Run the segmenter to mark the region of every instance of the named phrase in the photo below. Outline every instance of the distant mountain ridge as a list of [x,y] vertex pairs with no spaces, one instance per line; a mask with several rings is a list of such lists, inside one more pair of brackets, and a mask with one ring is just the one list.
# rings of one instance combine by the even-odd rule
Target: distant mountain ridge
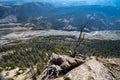
[[[48,28],[48,27],[54,29],[74,30],[79,30],[81,25],[85,23],[88,27],[87,31],[88,30],[120,30],[120,8],[118,7],[110,6],[92,5],[74,6],[69,6],[71,7],[66,6],[62,7],[55,7],[49,3],[34,2],[30,2],[30,3],[15,4],[3,5],[0,6],[0,23],[13,22],[28,22],[32,23],[38,27],[41,26],[44,28]],[[44,27],[45,25],[46,27]],[[14,17],[11,17],[12,16]]]
[[14,4],[10,5],[12,4],[0,6],[0,10],[1,14],[0,12],[0,18],[3,18],[10,15],[13,15],[17,17],[18,21],[21,21],[26,20],[33,17],[33,18],[37,16],[44,15],[44,13],[47,13],[45,12],[52,8],[52,5],[47,3],[33,2],[35,3],[32,2],[30,3],[16,4]]

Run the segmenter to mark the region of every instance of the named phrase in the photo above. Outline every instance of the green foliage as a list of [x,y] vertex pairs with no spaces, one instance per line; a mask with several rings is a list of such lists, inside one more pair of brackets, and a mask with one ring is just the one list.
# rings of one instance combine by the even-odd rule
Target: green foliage
[[15,43],[19,43],[23,41],[21,40],[17,39],[15,40],[10,43],[14,43],[15,45]]
[[[8,66],[15,68],[16,66],[21,68],[24,67],[30,67],[32,64],[32,66],[37,65],[38,70],[37,74],[40,74],[42,69],[43,69],[44,65],[46,64],[50,57],[53,52],[61,54],[69,54],[68,51],[73,51],[74,48],[77,40],[75,37],[71,36],[50,36],[52,35],[44,37],[39,37],[28,40],[23,43],[16,44],[12,45],[8,45],[0,46],[0,52],[4,52],[12,50],[14,51],[11,53],[7,53],[7,55],[2,56],[2,58],[0,60],[1,67],[5,68],[6,67],[10,67]],[[119,40],[113,41],[103,40],[85,40],[80,46],[77,51],[78,54],[82,54],[88,56],[108,57],[120,57],[120,42]],[[69,38],[70,40],[67,39]]]
[[25,67],[20,67],[19,70],[23,70],[24,71],[28,69]]
[[86,41],[81,45],[85,45],[82,47],[81,46],[78,52],[80,52],[85,55],[92,56],[90,55],[101,57],[120,57],[120,53],[119,55],[120,51],[120,43],[119,45],[120,41],[119,40],[113,41],[115,40],[111,41],[113,40],[90,40],[88,41],[90,42]]
[[1,68],[0,66],[0,72],[4,71],[3,70],[2,66]]
[[6,80],[15,80],[13,78],[9,78]]
[[64,52],[63,49],[62,44],[58,44],[60,43],[56,44],[55,48],[55,52],[58,53],[63,53]]
[[4,64],[3,65],[4,69],[6,67],[11,67],[11,69],[15,69],[16,67],[16,65],[14,61],[10,61],[12,62],[7,62]]
[[40,75],[44,68],[45,64],[41,63],[37,63],[36,66],[36,74],[39,75]]

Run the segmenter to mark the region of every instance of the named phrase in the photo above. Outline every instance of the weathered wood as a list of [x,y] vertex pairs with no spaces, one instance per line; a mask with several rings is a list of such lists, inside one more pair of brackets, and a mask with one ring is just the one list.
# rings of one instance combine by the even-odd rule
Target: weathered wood
[[[84,39],[85,35],[85,33],[84,35],[83,32],[83,31],[86,26],[83,26],[80,31],[79,37],[76,45],[75,46],[73,53],[69,56],[74,57],[76,56],[78,47],[80,46]],[[83,35],[82,37],[82,33],[83,34]]]

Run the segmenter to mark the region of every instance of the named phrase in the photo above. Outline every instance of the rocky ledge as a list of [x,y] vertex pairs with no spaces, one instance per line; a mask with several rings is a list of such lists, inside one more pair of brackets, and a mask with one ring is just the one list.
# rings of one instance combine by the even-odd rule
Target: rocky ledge
[[38,78],[38,80],[120,80],[120,66],[114,62],[113,61],[109,61],[106,63],[105,63],[99,59],[98,59],[95,57],[84,57],[79,55],[73,58],[73,57],[66,55],[58,55],[53,53],[45,69],[42,73]]

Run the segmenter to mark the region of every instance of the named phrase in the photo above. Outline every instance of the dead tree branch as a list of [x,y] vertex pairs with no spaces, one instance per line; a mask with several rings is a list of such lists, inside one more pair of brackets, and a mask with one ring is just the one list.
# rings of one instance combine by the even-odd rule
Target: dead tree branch
[[84,33],[83,35],[83,31],[86,26],[83,26],[80,31],[79,37],[76,45],[75,46],[73,53],[72,52],[71,57],[75,57],[76,56],[78,47],[80,46],[84,39],[85,35]]

